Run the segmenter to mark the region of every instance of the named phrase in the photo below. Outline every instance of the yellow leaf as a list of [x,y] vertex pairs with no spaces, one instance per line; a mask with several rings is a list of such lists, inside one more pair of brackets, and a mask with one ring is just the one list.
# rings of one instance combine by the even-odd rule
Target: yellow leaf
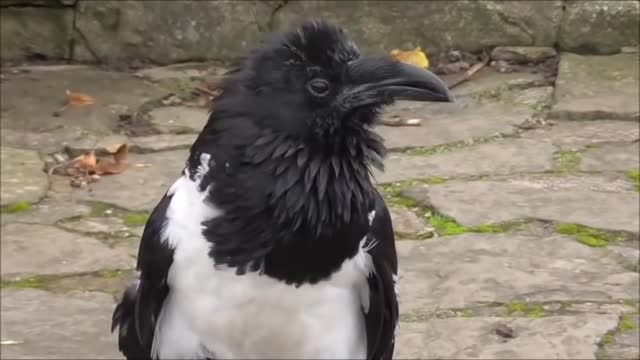
[[390,53],[391,57],[398,61],[410,64],[422,68],[428,68],[430,64],[428,59],[426,55],[422,50],[420,46],[417,46],[415,49],[406,51],[401,50],[397,49],[393,49]]

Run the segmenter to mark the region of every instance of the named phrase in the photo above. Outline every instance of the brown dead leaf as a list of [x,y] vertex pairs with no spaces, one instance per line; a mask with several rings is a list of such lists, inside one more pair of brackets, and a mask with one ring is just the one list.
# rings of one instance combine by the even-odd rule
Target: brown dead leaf
[[68,90],[66,91],[67,99],[67,103],[72,106],[84,106],[91,105],[95,103],[95,98],[92,97],[88,95],[82,93],[72,92]]
[[79,168],[88,172],[94,172],[97,162],[94,151],[92,150],[82,155],[77,157],[71,161],[74,167]]
[[410,64],[425,69],[429,67],[429,60],[426,55],[422,50],[420,46],[417,46],[415,49],[406,51],[401,50],[397,49],[393,49],[390,53],[391,57],[396,60],[402,62]]
[[128,157],[128,153],[129,149],[128,144],[122,144],[117,148],[115,152],[113,152],[113,156],[116,163],[122,163],[126,161]]
[[[115,146],[109,147],[109,151],[113,153],[113,157],[114,161],[100,160],[97,164],[95,173],[99,175],[118,174],[124,171],[127,166],[126,161],[128,157],[128,151],[129,149],[128,144],[119,144],[116,149]],[[111,151],[111,150],[115,148],[115,151]]]
[[99,175],[110,175],[122,173],[128,165],[124,162],[99,161],[97,165],[95,173]]

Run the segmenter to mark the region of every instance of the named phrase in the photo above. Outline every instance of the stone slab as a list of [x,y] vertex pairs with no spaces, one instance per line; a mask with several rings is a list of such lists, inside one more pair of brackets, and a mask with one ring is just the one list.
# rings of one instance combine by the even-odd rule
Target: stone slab
[[73,9],[63,8],[19,7],[3,8],[0,14],[0,28],[1,60],[21,60],[33,58],[56,59],[68,59],[71,55],[70,42],[73,25]]
[[465,234],[426,240],[400,241],[396,243],[400,266],[399,277],[399,294],[402,313],[417,318],[427,318],[438,310],[468,308],[474,306],[485,306],[491,303],[508,303],[514,301],[547,302],[556,301],[603,302],[612,303],[625,299],[638,299],[639,283],[640,278],[637,272],[627,269],[604,249],[587,247],[571,238],[559,235],[543,236],[520,234]]
[[134,1],[123,3],[119,1],[85,1],[78,3],[76,19],[77,30],[82,36],[77,39],[88,50],[77,54],[73,60],[106,61],[126,60],[131,58],[151,60],[155,63],[163,64],[206,59],[231,59],[241,56],[264,40],[271,14],[278,3],[274,1],[220,1],[210,2],[188,1],[173,2],[159,1]]
[[558,44],[562,50],[581,53],[592,53],[609,54],[618,52],[622,48],[628,46],[635,46],[639,45],[640,11],[640,3],[633,1],[589,0],[591,1],[567,1],[563,17],[558,34]]
[[32,131],[16,130],[3,127],[0,133],[0,142],[5,146],[24,149],[35,150],[42,154],[50,154],[63,151],[68,144],[79,143],[87,137],[87,133],[79,128],[60,128],[49,131],[40,132]]
[[[88,206],[83,204],[76,203],[66,200],[51,198],[49,195],[40,202],[31,206],[27,211],[15,213],[3,213],[0,219],[0,224],[3,226],[9,223],[14,223],[52,225],[63,219],[68,218],[88,215],[92,209]],[[68,181],[64,183],[68,187]]]
[[173,107],[163,107],[152,110],[149,114],[151,117],[152,124],[159,130],[164,133],[183,133],[188,132],[199,133],[207,122],[207,110],[202,108],[179,106]]
[[[498,72],[494,67],[484,67],[472,76],[470,80],[459,85],[451,90],[456,99],[469,96],[485,94],[489,92],[497,92],[514,91],[535,86],[541,86],[544,82],[544,77],[542,73],[526,72],[514,72],[504,73]],[[453,75],[442,75],[441,77],[446,84],[450,84],[465,75],[459,74]]]
[[36,151],[17,149],[4,146],[0,148],[0,204],[3,206],[17,202],[22,202],[33,203],[39,201],[46,193],[48,185],[47,175],[43,172],[44,164]]
[[626,315],[627,319],[630,321],[634,328],[617,332],[613,337],[613,341],[609,344],[605,345],[598,354],[600,359],[636,359],[640,358],[640,317],[637,315]]
[[198,135],[196,134],[161,134],[159,135],[154,135],[135,137],[131,138],[131,150],[142,153],[155,152],[190,148],[195,141]]
[[502,175],[518,173],[551,171],[555,146],[548,143],[523,139],[507,139],[499,142],[481,144],[458,150],[428,156],[391,153],[385,158],[385,173],[375,173],[378,182],[383,183],[410,179],[425,178],[434,176],[441,177],[451,177],[489,175]]
[[519,124],[529,116],[529,109],[499,104],[479,104],[475,102],[461,99],[455,103],[445,104],[409,102],[400,102],[384,114],[385,117],[397,116],[404,119],[417,118],[422,120],[421,126],[403,127],[377,126],[376,130],[385,140],[385,144],[389,150],[401,150],[414,147],[433,147],[449,143],[462,141],[472,138],[488,137],[497,134],[511,134],[516,130],[513,125]]
[[603,145],[596,148],[588,149],[583,153],[580,168],[587,171],[623,171],[640,168],[640,142],[635,142],[628,144],[613,144]]
[[74,189],[72,195],[75,200],[92,200],[111,204],[126,209],[136,211],[151,211],[169,188],[180,177],[188,155],[187,149],[145,154],[129,154],[128,164],[139,164],[150,165],[146,167],[129,166],[123,173],[112,176],[104,176],[97,182],[90,185],[90,191],[86,189]]
[[[130,74],[103,70],[96,68],[51,71],[35,70],[13,74],[7,74],[7,78],[0,83],[0,90],[2,94],[2,104],[0,122],[3,129],[9,129],[42,132],[63,128],[74,128],[86,130],[87,134],[108,135],[115,129],[121,114],[130,115],[139,110],[142,105],[151,100],[158,100],[169,93],[165,90]],[[53,112],[59,109],[65,104],[67,97],[66,90],[85,94],[95,98],[95,104],[86,106],[68,108],[59,116],[53,116]]]
[[86,135],[70,142],[65,145],[65,150],[71,158],[87,153],[85,152],[93,151],[97,155],[109,155],[109,149],[120,144],[128,144],[131,142],[128,137],[118,134],[112,134],[104,136]]
[[[533,105],[539,103],[547,103],[551,97],[552,87],[536,86],[544,80],[541,74],[521,72],[515,73],[498,73],[492,69],[483,69],[474,76],[473,81],[466,82],[451,91],[456,98],[455,103],[429,103],[406,101],[400,101],[383,113],[383,118],[400,118],[404,119],[417,118],[422,120],[421,126],[403,127],[377,126],[376,131],[385,138],[385,145],[393,151],[412,147],[431,147],[448,143],[462,141],[472,138],[480,138],[498,134],[511,134],[517,129],[513,126],[521,123],[533,114]],[[443,76],[443,81],[450,83],[456,80],[456,76]]]
[[108,294],[92,292],[61,295],[34,289],[2,289],[1,317],[2,339],[17,341],[16,345],[4,345],[0,347],[3,359],[47,358],[52,359],[79,359],[83,358],[102,359],[120,359],[124,357],[118,352],[117,337],[109,332],[112,312],[115,306],[113,298]]
[[61,222],[57,225],[64,229],[75,232],[81,232],[89,234],[105,234],[116,237],[126,237],[131,236],[140,237],[144,229],[144,226],[127,226],[121,218],[111,216],[113,217],[85,217],[78,219]]
[[610,119],[636,120],[640,119],[639,105],[640,89],[638,62],[638,54],[621,54],[606,56],[585,56],[563,52],[559,65],[558,76],[556,81],[555,102],[550,115],[557,118],[564,118],[573,120]]
[[[618,316],[612,315],[583,314],[578,316],[556,316],[536,319],[518,318],[469,318],[433,319],[423,323],[401,323],[396,347],[395,358],[404,359],[596,359],[597,343],[606,332],[616,326]],[[504,338],[496,334],[495,329],[501,325],[507,325],[515,331],[516,337],[512,339]]]
[[544,127],[528,131],[521,134],[523,138],[533,139],[541,141],[547,141],[566,150],[579,150],[584,147],[591,144],[598,144],[616,142],[632,142],[640,139],[640,124],[636,122],[619,120],[590,120],[586,121],[558,121],[554,126],[548,127]]
[[464,225],[474,225],[499,222],[523,218],[535,218],[580,224],[593,227],[612,230],[622,230],[638,233],[640,229],[640,195],[623,176],[610,176],[586,175],[584,176],[539,176],[519,177],[501,180],[454,181],[432,186],[417,186],[407,190],[406,194],[416,198],[420,203],[434,207],[439,211],[452,217]]
[[[391,1],[387,2],[371,1],[296,1],[288,3],[274,14],[274,26],[277,31],[291,28],[303,20],[309,18],[321,18],[343,26],[365,53],[387,53],[395,48],[413,48],[420,44],[428,53],[447,49],[463,49],[467,51],[476,51],[500,45],[552,46],[555,40],[557,28],[562,17],[562,1],[493,2],[424,2],[417,6],[413,1]],[[358,14],[358,21],[354,21],[353,14]]]
[[117,251],[110,248],[98,240],[87,236],[64,231],[52,226],[16,223],[3,226],[0,230],[2,236],[1,249],[1,257],[2,277],[6,279],[37,275],[58,275],[83,272],[89,272],[110,269],[128,269],[136,266],[133,260],[125,251]]
[[394,232],[402,237],[402,238],[407,237],[415,236],[420,233],[426,231],[427,227],[425,221],[421,219],[414,213],[408,209],[396,207],[390,207],[389,210],[393,226]]
[[522,46],[518,47],[510,46],[501,46],[493,49],[491,53],[491,60],[500,60],[507,61],[511,63],[525,64],[530,63],[537,63],[557,55],[556,50],[552,47],[544,47]]

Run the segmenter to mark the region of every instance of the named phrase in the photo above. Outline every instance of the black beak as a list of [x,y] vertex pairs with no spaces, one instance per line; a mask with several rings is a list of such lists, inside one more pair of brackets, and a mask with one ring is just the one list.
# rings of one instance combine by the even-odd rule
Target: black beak
[[454,100],[447,87],[442,80],[429,71],[412,65],[396,61],[387,57],[378,58],[364,58],[352,61],[349,65],[349,76],[355,87],[350,90],[347,99],[350,106],[360,106],[377,103],[387,103],[397,100],[405,100],[439,102],[453,102]]

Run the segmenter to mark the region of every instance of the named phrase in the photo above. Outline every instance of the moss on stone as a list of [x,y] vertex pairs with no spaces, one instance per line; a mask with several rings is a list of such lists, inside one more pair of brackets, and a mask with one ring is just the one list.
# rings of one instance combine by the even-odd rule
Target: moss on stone
[[474,314],[473,310],[469,309],[464,309],[460,311],[459,314],[460,317],[469,318],[474,316]]
[[149,217],[149,213],[136,213],[132,212],[130,213],[126,213],[122,215],[123,222],[126,226],[130,227],[134,227],[143,226],[145,225]]
[[9,204],[0,208],[0,213],[11,214],[25,212],[30,210],[32,205],[26,202],[20,201],[21,202],[17,202]]
[[637,328],[637,325],[633,318],[630,314],[624,314],[620,316],[619,322],[617,328],[619,332],[631,331]]
[[591,228],[583,225],[570,223],[558,223],[555,227],[555,231],[560,234],[571,236],[579,242],[590,247],[603,247],[612,242],[620,241],[621,239],[613,234],[603,231]]
[[517,301],[513,301],[504,305],[506,311],[506,315],[511,316],[516,315],[525,316],[533,318],[539,318],[545,315],[545,311],[543,305],[539,304],[532,304],[525,302]]
[[27,289],[39,289],[59,293],[65,293],[69,291],[96,291],[108,293],[112,295],[117,296],[121,293],[126,284],[127,279],[131,276],[132,271],[128,270],[102,270],[102,271],[64,275],[39,275],[17,280],[1,280],[0,288]]
[[424,179],[423,178],[423,183],[431,185],[436,185],[445,183],[448,179],[443,177],[433,176],[432,177],[428,177]]
[[606,333],[602,338],[600,342],[601,347],[602,346],[606,345],[610,345],[614,343],[615,339],[613,334],[609,333]]
[[2,280],[0,283],[0,288],[31,288],[40,289],[46,286],[48,281],[47,277],[43,276],[33,276],[35,277],[30,277],[22,279],[14,280]]
[[431,225],[435,229],[438,234],[443,236],[456,235],[462,234],[468,232],[468,228],[463,226],[458,223],[452,218],[442,214],[435,213],[427,217],[427,219]]
[[539,101],[532,105],[531,108],[534,113],[539,116],[546,115],[551,109],[551,105],[547,102],[549,101]]
[[448,152],[459,149],[470,147],[470,146],[498,141],[509,137],[513,137],[516,135],[504,134],[497,134],[488,136],[472,138],[465,140],[438,145],[431,147],[415,147],[405,150],[404,153],[408,155],[423,156],[430,156]]
[[554,153],[554,158],[553,169],[556,174],[566,174],[571,173],[577,171],[580,165],[582,158],[580,153],[576,151],[566,150],[560,150]]
[[114,210],[114,206],[105,203],[97,202],[92,202],[91,204],[91,208],[90,215],[88,216],[95,217],[103,217],[103,216],[111,214]]
[[634,183],[636,191],[640,193],[640,170],[636,169],[632,169],[625,172],[626,176]]

